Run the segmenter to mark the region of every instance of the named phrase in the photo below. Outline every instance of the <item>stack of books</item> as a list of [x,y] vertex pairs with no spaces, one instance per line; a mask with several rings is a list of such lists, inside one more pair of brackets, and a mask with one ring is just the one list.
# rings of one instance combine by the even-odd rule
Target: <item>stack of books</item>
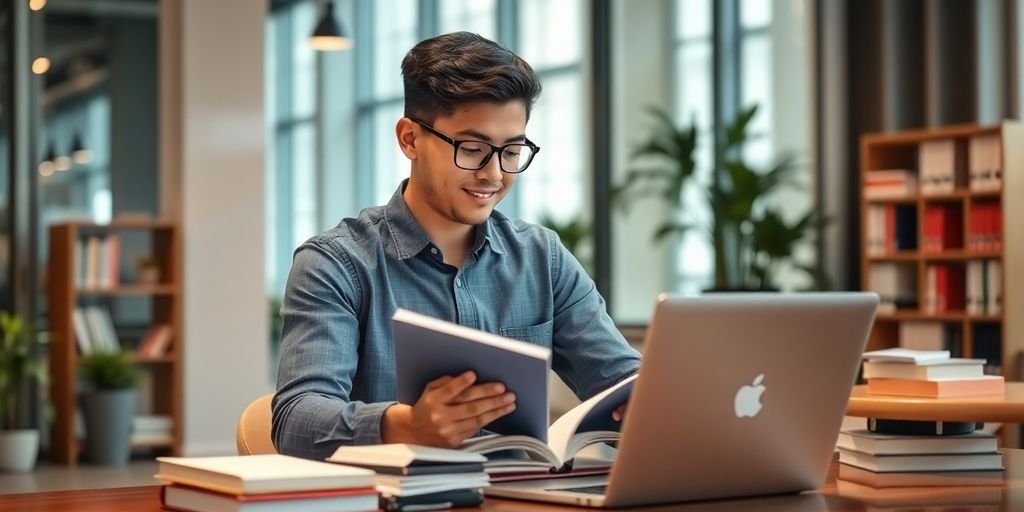
[[381,495],[380,507],[387,511],[419,510],[434,510],[447,508],[480,506],[484,499],[483,488],[489,486],[489,479],[483,464],[488,460],[482,455],[463,451],[407,444],[382,444],[383,445],[347,446],[339,447],[327,461],[335,463],[364,468],[375,472],[374,484]]
[[268,455],[184,458],[158,457],[159,472],[155,477],[164,482],[161,492],[161,503],[168,509],[193,512],[250,511],[270,512],[278,510],[313,512],[370,511],[377,510],[379,497],[374,487],[374,472],[365,469],[331,464],[275,454]]
[[951,358],[948,350],[925,351],[896,348],[864,353],[865,359],[862,376],[867,380],[868,394],[931,398],[943,398],[997,395],[1005,392],[1004,377],[984,374],[985,359]]

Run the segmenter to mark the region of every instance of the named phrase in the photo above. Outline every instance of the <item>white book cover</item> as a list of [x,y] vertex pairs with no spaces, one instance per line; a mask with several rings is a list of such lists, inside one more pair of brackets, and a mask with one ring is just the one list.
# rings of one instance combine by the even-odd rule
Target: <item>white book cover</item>
[[155,478],[169,482],[182,484],[234,495],[276,493],[352,488],[368,488],[374,486],[374,472],[366,469],[309,460],[277,454],[262,455],[209,457],[158,457],[159,471]]
[[890,348],[887,349],[865,352],[863,356],[865,360],[870,361],[904,362],[911,363],[923,363],[928,362],[941,361],[950,359],[950,352],[946,350],[926,351],[901,348]]
[[987,290],[988,290],[986,307],[985,307],[987,315],[998,315],[1002,313],[1002,271],[1001,262],[996,260],[989,260],[985,263],[989,266]]
[[984,377],[984,369],[985,359],[964,359],[957,358],[945,360],[916,363],[876,361],[866,361],[863,366],[863,378],[868,379],[900,379],[923,380],[972,379]]
[[91,353],[95,350],[89,330],[89,326],[82,308],[75,308],[73,311],[73,325],[74,333],[80,355],[86,355]]
[[460,463],[484,463],[488,460],[483,455],[459,450],[400,443],[348,446],[340,446],[327,460],[328,462],[366,466],[376,466],[405,467],[417,462],[462,464]]

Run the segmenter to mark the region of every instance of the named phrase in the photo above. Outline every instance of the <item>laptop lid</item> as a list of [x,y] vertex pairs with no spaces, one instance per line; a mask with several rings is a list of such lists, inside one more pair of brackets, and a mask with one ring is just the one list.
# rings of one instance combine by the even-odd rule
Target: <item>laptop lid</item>
[[820,487],[826,476],[841,423],[878,304],[876,293],[731,294],[723,293],[689,298],[660,295],[646,339],[642,364],[622,430],[623,435],[604,499],[604,506],[619,506],[792,492]]
[[832,459],[833,449],[879,299],[870,293],[742,294],[724,293],[688,298],[660,295],[646,337],[640,373],[631,397],[617,456],[606,486],[602,477],[495,484],[486,491],[489,495],[591,506],[615,507],[793,492],[821,487]]

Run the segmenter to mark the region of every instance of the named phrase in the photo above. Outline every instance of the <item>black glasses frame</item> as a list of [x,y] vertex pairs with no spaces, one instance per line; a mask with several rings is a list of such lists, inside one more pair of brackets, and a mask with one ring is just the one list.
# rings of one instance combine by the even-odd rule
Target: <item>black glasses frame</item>
[[[489,162],[494,155],[502,153],[506,148],[517,146],[525,146],[531,148],[531,154],[529,160],[518,170],[509,171],[504,168],[500,157],[499,158],[499,167],[502,172],[510,174],[519,174],[526,170],[532,162],[536,155],[540,151],[540,147],[535,144],[526,137],[525,143],[513,143],[500,146],[496,146],[486,142],[478,140],[457,140],[435,129],[431,126],[423,121],[413,118],[409,119],[415,122],[435,136],[453,146],[453,163],[460,169],[472,171],[477,171],[486,167]],[[460,146],[465,143],[485,144],[491,148],[491,153],[484,158],[479,166],[474,168],[461,166],[458,162],[458,151]]]

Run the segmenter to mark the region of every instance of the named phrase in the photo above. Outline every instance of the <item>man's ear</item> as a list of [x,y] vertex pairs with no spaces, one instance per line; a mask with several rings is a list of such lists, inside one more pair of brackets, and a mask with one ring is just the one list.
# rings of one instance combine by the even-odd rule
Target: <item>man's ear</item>
[[396,137],[400,148],[407,158],[411,160],[416,160],[418,152],[416,145],[417,141],[417,125],[407,117],[402,117],[396,124]]

